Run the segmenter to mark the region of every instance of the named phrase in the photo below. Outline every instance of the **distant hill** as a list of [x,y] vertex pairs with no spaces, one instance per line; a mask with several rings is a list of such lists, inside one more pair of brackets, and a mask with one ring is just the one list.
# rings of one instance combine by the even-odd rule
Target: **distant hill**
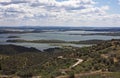
[[109,32],[119,32],[120,31],[120,27],[58,27],[60,26],[56,27],[51,27],[53,26],[49,27],[45,27],[35,26],[30,27],[24,26],[20,26],[22,27],[0,27],[0,34],[3,33],[35,33],[33,32],[38,33],[48,31],[99,31],[104,32],[102,31]]
[[41,51],[34,48],[33,47],[29,48],[21,46],[13,45],[9,44],[11,45],[0,45],[0,54],[11,55],[22,53],[27,52],[41,52]]

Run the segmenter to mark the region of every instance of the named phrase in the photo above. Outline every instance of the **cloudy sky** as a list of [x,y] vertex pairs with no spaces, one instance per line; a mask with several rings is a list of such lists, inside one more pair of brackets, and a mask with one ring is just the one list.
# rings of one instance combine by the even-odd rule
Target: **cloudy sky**
[[0,0],[0,26],[104,26],[120,26],[120,0]]

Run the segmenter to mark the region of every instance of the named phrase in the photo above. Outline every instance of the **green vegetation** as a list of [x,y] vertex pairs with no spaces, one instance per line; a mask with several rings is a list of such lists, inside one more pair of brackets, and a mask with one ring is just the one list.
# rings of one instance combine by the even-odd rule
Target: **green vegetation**
[[90,35],[99,35],[112,36],[120,36],[120,32],[108,32],[104,33],[95,33],[83,34],[68,34],[71,35],[85,35],[83,36],[87,35],[85,36]]
[[115,73],[111,72],[113,73],[109,72],[111,73],[102,73],[92,74],[88,75],[80,76],[80,78],[120,78],[120,72],[113,72]]
[[7,40],[7,42],[21,42],[34,43],[67,43],[67,42],[59,40],[31,40],[33,41],[23,40],[18,39],[16,40]]
[[18,36],[8,36],[8,38],[21,38]]
[[[110,41],[105,41],[101,43],[88,47],[76,48],[78,47],[70,47],[56,48],[52,48],[44,50],[44,52],[40,52],[40,51],[33,48],[26,48],[21,46],[9,45],[0,45],[0,58],[1,56],[0,63],[0,74],[5,75],[15,75],[24,77],[37,76],[42,76],[42,78],[52,78],[63,75],[64,76],[68,75],[69,77],[67,78],[77,78],[75,74],[79,74],[83,73],[83,74],[79,76],[82,78],[105,78],[110,78],[108,77],[115,78],[119,78],[120,76],[120,44],[119,40],[108,40]],[[75,64],[78,61],[75,59],[82,59],[83,61],[79,64],[72,68],[70,68],[70,66]],[[94,73],[92,72],[97,72],[95,71],[99,71],[98,73]],[[101,73],[104,73],[104,72],[106,73],[101,75]],[[88,74],[85,74],[86,73]]]
[[0,54],[3,55],[12,55],[21,53],[30,52],[34,53],[39,52],[40,52],[40,51],[32,47],[30,48],[20,46],[12,45],[0,45]]
[[66,43],[79,44],[98,44],[106,41],[102,40],[93,40],[79,41],[69,41],[55,40],[30,40],[32,41],[28,40],[14,39],[16,40],[7,40],[7,42],[14,42],[14,43],[18,42],[22,43],[20,42],[25,43],[23,42],[32,43]]

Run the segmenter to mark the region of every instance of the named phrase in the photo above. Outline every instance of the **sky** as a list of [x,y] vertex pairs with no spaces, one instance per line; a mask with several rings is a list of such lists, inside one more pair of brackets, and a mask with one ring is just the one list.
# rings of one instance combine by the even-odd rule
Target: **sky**
[[120,0],[0,0],[0,26],[69,26],[82,27],[86,26],[105,27],[120,27]]

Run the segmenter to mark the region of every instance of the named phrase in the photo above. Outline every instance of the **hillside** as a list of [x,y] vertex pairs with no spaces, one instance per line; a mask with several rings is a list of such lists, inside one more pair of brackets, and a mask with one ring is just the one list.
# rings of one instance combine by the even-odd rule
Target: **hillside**
[[[0,63],[0,71],[1,75],[15,75],[24,77],[37,76],[42,76],[42,78],[56,78],[54,77],[63,78],[74,78],[74,76],[77,78],[81,77],[85,78],[89,78],[86,76],[91,75],[91,78],[96,76],[96,78],[103,78],[101,73],[103,73],[105,74],[105,78],[107,78],[110,76],[113,78],[119,78],[120,76],[119,74],[120,70],[120,42],[119,42],[120,40],[110,40],[108,41],[104,41],[101,43],[88,47],[79,48],[73,47],[54,48],[52,48],[44,50],[44,52],[39,52],[35,49],[27,48],[26,49],[20,46],[17,46],[15,49],[15,45],[1,45],[0,48],[0,53],[1,57],[5,57],[6,58],[1,58]],[[5,49],[6,47],[9,49]],[[10,47],[7,46],[12,46]],[[12,53],[13,52],[15,53]],[[81,60],[83,61],[80,61]]]
[[0,45],[0,54],[10,55],[22,53],[27,52],[34,52],[32,53],[37,52],[41,52],[41,51],[34,48],[33,47],[29,48],[21,46],[14,45],[8,44],[10,45]]

